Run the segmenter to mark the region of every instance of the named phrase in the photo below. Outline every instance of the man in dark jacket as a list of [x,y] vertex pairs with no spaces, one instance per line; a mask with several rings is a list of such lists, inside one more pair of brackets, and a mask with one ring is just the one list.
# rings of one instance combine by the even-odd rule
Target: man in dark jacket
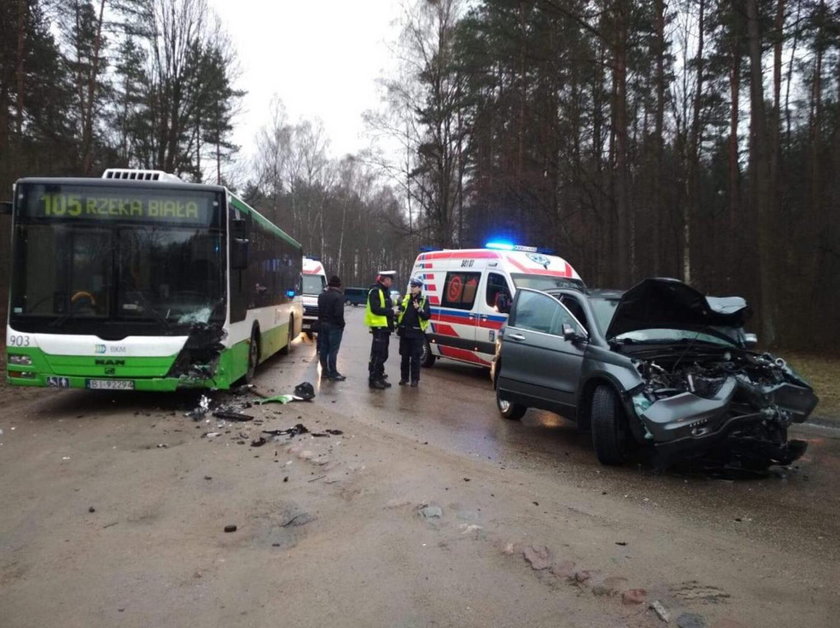
[[337,355],[342,338],[345,325],[344,314],[344,297],[341,288],[342,284],[339,276],[332,276],[329,281],[327,289],[318,296],[319,342],[318,348],[321,367],[321,376],[333,381],[342,381],[347,378],[337,371]]
[[392,385],[385,380],[387,376],[384,371],[384,365],[388,357],[390,335],[394,328],[394,316],[393,305],[390,295],[390,288],[396,271],[380,271],[377,276],[377,283],[369,290],[366,306],[365,323],[370,329],[372,340],[369,367],[369,387],[379,389],[385,389]]
[[413,277],[410,281],[410,292],[403,299],[399,307],[399,313],[397,321],[397,332],[400,337],[401,373],[400,385],[404,385],[410,382],[410,387],[415,387],[419,384],[420,370],[420,361],[425,341],[425,331],[429,324],[430,310],[426,297],[422,293],[423,280]]

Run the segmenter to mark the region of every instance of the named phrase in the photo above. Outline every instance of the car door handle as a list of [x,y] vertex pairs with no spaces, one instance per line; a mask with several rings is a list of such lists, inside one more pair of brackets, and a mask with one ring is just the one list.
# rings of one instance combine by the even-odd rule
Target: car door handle
[[521,341],[525,340],[525,336],[521,334],[514,333],[512,334],[506,334],[503,338],[508,339],[519,341]]

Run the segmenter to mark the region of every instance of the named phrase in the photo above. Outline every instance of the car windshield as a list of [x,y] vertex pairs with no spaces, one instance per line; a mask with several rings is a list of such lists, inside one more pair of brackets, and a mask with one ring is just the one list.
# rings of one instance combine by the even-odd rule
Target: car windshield
[[594,315],[595,321],[602,335],[605,335],[616,309],[618,303],[617,299],[594,298],[590,297],[589,301]]
[[302,277],[302,293],[309,295],[318,295],[324,290],[325,282],[323,275],[304,274]]
[[562,277],[551,275],[544,275],[517,273],[511,273],[511,277],[516,288],[529,288],[544,291],[560,289],[583,289],[584,285],[581,280],[566,277]]
[[679,342],[697,342],[731,346],[736,345],[735,340],[727,340],[717,335],[697,331],[668,328],[653,328],[632,331],[617,335],[614,339],[618,342],[664,344]]

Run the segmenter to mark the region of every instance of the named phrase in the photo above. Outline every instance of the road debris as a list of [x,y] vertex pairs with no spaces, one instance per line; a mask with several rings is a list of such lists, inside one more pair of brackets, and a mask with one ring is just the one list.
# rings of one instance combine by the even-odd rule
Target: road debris
[[266,430],[262,430],[262,434],[268,434],[274,436],[284,436],[293,437],[302,434],[309,433],[309,430],[303,424],[299,423],[290,428],[284,429]]
[[251,447],[260,447],[264,445],[268,442],[264,437],[260,436],[260,437],[251,441]]
[[206,415],[209,410],[211,401],[206,395],[201,395],[198,406],[185,414],[185,416],[194,420],[195,421],[199,421]]
[[419,515],[426,519],[438,519],[442,518],[443,514],[442,508],[438,506],[426,505],[421,505],[418,511]]
[[553,560],[552,554],[547,546],[537,546],[531,545],[524,548],[523,553],[524,558],[529,562],[534,570],[542,570],[547,569],[552,566]]
[[670,613],[662,603],[658,600],[654,600],[650,605],[650,608],[653,609],[660,619],[662,621],[666,623],[670,622]]
[[251,421],[255,418],[252,416],[228,410],[217,410],[212,413],[214,417],[230,421],[241,422],[246,422]]
[[237,526],[233,524],[229,524],[224,527],[224,532],[227,533],[231,533],[236,531],[237,530]]
[[707,624],[704,616],[696,613],[686,612],[678,616],[676,622],[678,628],[706,628]]
[[646,589],[631,589],[627,590],[622,593],[622,600],[623,604],[627,605],[640,604],[645,602],[647,594]]

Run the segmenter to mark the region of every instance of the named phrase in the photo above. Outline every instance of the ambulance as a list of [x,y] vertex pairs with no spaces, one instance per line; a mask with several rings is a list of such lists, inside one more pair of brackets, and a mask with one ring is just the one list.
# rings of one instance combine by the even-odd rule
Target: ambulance
[[480,249],[441,250],[424,252],[417,256],[411,275],[424,280],[424,294],[428,297],[431,313],[430,326],[427,331],[422,360],[423,366],[431,366],[438,356],[490,368],[494,354],[497,335],[507,319],[507,311],[516,289],[522,287],[543,290],[573,287],[584,289],[584,283],[571,265],[562,258],[541,252],[538,248],[491,241]]
[[302,290],[303,318],[302,330],[310,339],[318,330],[318,296],[326,289],[327,279],[323,265],[319,260],[310,258],[304,257],[302,267]]

